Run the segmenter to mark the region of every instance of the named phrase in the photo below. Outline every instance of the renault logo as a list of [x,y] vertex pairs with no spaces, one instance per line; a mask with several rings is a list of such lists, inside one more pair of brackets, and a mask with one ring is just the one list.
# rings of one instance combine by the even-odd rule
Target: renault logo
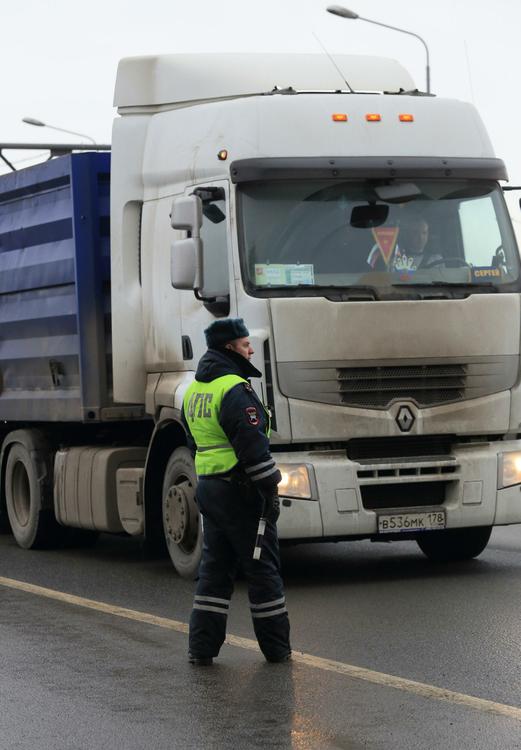
[[403,432],[409,432],[415,422],[415,418],[411,410],[408,406],[401,406],[399,409],[395,420],[399,428]]

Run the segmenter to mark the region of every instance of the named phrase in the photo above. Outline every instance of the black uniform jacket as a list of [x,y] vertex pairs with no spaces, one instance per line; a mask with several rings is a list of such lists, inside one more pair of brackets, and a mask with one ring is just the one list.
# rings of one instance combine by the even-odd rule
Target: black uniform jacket
[[[236,473],[237,469],[264,491],[273,491],[282,477],[270,453],[269,440],[266,434],[268,417],[264,407],[249,383],[239,383],[230,389],[223,398],[219,416],[219,422],[235,452],[239,462],[238,467],[233,469],[231,473]],[[200,382],[210,382],[225,375],[234,374],[247,379],[251,377],[260,377],[261,373],[243,356],[232,351],[217,349],[208,349],[201,359],[196,372],[195,379]],[[182,418],[189,437],[191,449],[195,452],[195,445],[191,437],[188,424],[183,410]]]

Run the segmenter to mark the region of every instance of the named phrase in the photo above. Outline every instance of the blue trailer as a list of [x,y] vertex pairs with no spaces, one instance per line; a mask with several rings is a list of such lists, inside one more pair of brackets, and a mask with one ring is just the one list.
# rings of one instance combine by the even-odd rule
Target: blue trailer
[[[0,177],[0,436],[2,447],[0,457],[0,530],[12,530],[18,543],[25,547],[45,546],[55,541],[64,526],[73,526],[93,535],[100,529],[123,531],[114,506],[103,526],[95,523],[90,497],[75,496],[69,487],[94,482],[99,451],[110,451],[110,461],[135,466],[135,455],[144,455],[153,424],[141,404],[117,404],[113,402],[110,282],[110,154],[91,152],[64,156]],[[80,463],[63,478],[63,490],[78,509],[73,519],[64,496],[52,489],[56,485],[55,456],[75,445],[95,445],[89,466]],[[120,445],[140,446],[137,454],[120,449]]]
[[112,397],[111,325],[110,320],[110,154],[90,152],[65,156],[0,177],[0,420],[21,422],[100,422],[143,417],[142,406],[115,406]]

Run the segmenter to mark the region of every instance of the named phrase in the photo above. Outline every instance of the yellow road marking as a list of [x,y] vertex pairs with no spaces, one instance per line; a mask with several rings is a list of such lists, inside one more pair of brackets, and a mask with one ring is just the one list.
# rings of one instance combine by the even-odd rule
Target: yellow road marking
[[[481,711],[521,721],[521,708],[488,700],[438,687],[337,661],[315,656],[302,652],[293,652],[293,661],[313,668],[344,675],[348,677],[399,690],[427,698],[445,701]],[[28,593],[123,618],[136,621],[179,632],[188,633],[188,624],[183,622],[81,597],[21,581],[0,576],[0,585]],[[254,640],[229,634],[225,643],[244,649],[258,651],[258,645]]]

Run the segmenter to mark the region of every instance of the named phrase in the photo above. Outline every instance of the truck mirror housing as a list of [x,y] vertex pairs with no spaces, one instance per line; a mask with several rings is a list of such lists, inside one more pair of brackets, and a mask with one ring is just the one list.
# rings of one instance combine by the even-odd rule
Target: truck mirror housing
[[171,283],[174,288],[184,290],[194,290],[201,289],[203,285],[202,266],[202,241],[198,238],[190,237],[185,239],[174,241],[171,247],[170,267],[171,271]]
[[176,197],[172,202],[171,221],[172,228],[188,232],[191,237],[198,238],[200,235],[200,229],[202,225],[202,200],[196,195]]
[[202,224],[202,199],[197,194],[177,197],[173,200],[171,214],[171,228],[188,232],[188,238],[174,241],[171,247],[171,285],[177,289],[189,289],[198,290],[202,288],[203,284],[202,242],[200,238],[200,231]]

